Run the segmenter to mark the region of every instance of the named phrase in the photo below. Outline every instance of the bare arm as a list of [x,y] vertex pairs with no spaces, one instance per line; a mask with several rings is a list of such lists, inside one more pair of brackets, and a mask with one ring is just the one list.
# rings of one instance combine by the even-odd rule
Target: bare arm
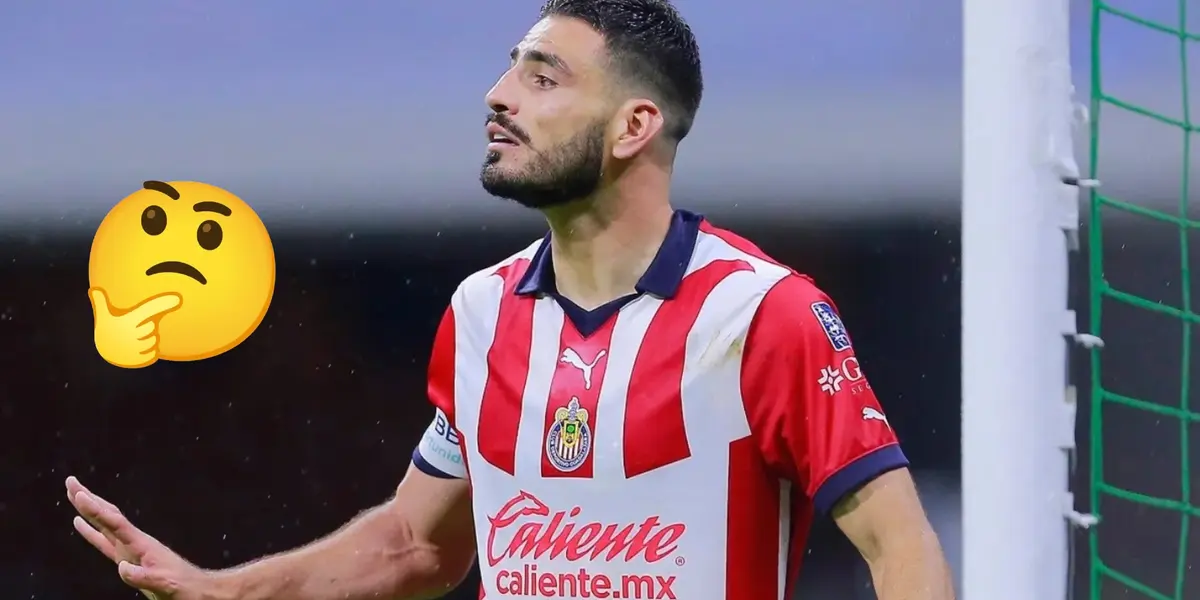
[[883,474],[837,504],[832,511],[835,522],[858,549],[868,564],[879,600],[954,600],[954,593],[951,575],[936,535],[930,525],[918,498],[914,483],[907,469],[899,469]]
[[241,600],[288,600],[418,599],[441,597],[459,583],[469,570],[474,557],[474,541],[467,481],[458,479],[438,479],[411,467],[393,499],[362,514],[332,535],[299,549],[263,559],[217,574],[224,595]]
[[393,499],[360,515],[334,534],[302,548],[223,571],[206,571],[199,569],[132,524],[116,506],[95,495],[73,478],[67,480],[68,497],[80,514],[74,524],[78,533],[117,565],[120,576],[128,585],[142,590],[149,597],[164,600],[417,600],[440,597],[460,582],[470,568],[475,554],[468,481],[460,479],[440,479],[411,467]]

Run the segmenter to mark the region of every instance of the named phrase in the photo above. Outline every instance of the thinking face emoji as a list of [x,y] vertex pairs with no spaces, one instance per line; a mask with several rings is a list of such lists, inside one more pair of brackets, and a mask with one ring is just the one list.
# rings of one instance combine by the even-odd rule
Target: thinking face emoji
[[274,290],[275,261],[270,237],[256,213],[239,198],[220,188],[202,183],[147,181],[142,189],[121,200],[105,217],[94,236],[89,263],[89,293],[95,318],[95,342],[100,355],[114,365],[129,368],[148,366],[156,360],[189,361],[213,357],[233,348],[251,335],[266,314]]

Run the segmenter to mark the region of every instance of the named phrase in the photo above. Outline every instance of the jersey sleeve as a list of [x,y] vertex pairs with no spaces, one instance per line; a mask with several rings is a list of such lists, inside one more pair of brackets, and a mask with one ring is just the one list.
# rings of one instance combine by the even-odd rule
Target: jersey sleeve
[[455,323],[453,309],[447,308],[435,336],[429,365],[427,395],[435,410],[434,419],[424,433],[413,453],[413,464],[424,473],[438,478],[465,478],[467,474],[461,440],[455,425],[454,414]]
[[792,274],[779,281],[766,294],[755,315],[747,335],[742,368],[742,390],[752,433],[768,468],[799,485],[820,512],[828,512],[841,498],[886,472],[909,464],[859,363],[846,330],[832,301],[807,278]]

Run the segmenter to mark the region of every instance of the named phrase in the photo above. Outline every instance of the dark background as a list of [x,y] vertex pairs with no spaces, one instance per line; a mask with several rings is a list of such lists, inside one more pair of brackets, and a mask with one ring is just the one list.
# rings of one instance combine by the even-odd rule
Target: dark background
[[[198,363],[159,363],[143,370],[121,370],[101,361],[92,346],[86,263],[91,236],[30,230],[0,237],[0,540],[0,599],[135,598],[117,579],[114,568],[73,532],[61,481],[72,473],[126,510],[140,525],[203,567],[223,567],[286,549],[328,533],[361,510],[386,499],[404,472],[413,446],[430,417],[423,377],[432,334],[451,293],[463,277],[506,256],[540,233],[539,229],[393,231],[378,227],[322,232],[285,229],[273,232],[279,264],[276,293],[267,319],[250,339],[228,354]],[[854,226],[829,221],[781,225],[736,218],[730,225],[779,259],[811,275],[838,301],[865,367],[900,434],[934,521],[956,568],[959,561],[958,486],[960,458],[959,226],[951,220],[913,219]],[[1139,397],[1178,395],[1177,322],[1144,323],[1144,311],[1109,310],[1105,379],[1132,386]],[[1117,484],[1145,491],[1179,489],[1178,424],[1126,408],[1107,420],[1108,469]],[[1111,503],[1106,508],[1102,555],[1126,572],[1169,591],[1175,571],[1179,526],[1177,514]],[[1178,285],[1176,240],[1158,230],[1109,227],[1109,277],[1149,296]],[[850,545],[826,522],[812,540],[801,598],[870,598],[864,570]],[[1086,475],[1088,395],[1081,395],[1080,440]],[[1135,597],[1109,583],[1104,597]],[[1087,477],[1079,477],[1076,487],[1085,506]],[[474,598],[474,587],[457,597]]]

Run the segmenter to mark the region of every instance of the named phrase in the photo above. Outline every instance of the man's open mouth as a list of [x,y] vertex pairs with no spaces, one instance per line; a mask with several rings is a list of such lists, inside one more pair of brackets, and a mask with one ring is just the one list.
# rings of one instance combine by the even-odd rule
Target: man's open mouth
[[202,284],[206,284],[207,280],[203,274],[197,269],[189,264],[177,261],[166,261],[157,264],[147,269],[146,276],[163,273],[174,273],[184,275],[192,278]]

